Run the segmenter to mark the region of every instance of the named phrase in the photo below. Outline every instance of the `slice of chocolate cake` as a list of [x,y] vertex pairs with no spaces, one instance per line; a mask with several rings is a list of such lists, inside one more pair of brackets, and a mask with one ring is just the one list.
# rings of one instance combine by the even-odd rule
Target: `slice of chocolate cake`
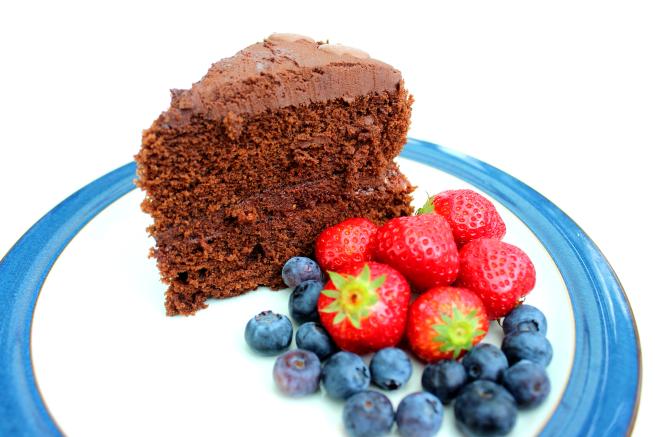
[[392,161],[405,144],[412,99],[404,87],[400,72],[354,48],[313,42],[309,37],[276,33],[269,38],[213,65],[203,79],[188,90],[173,90],[171,105],[143,134],[142,147],[136,158],[138,165],[138,185],[147,193],[142,208],[155,219],[149,231],[157,243],[153,251],[163,280],[169,286],[166,296],[167,315],[190,314],[205,306],[206,299],[236,296],[262,285],[277,289],[284,287],[280,274],[284,262],[292,256],[312,254],[315,237],[325,228],[350,217],[366,217],[378,223],[393,217],[410,214],[411,186]]

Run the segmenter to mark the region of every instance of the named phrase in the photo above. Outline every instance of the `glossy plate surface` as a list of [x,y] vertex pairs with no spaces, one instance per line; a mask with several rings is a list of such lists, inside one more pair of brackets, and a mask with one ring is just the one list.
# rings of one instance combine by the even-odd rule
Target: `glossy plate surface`
[[[305,435],[309,426],[313,435],[341,435],[340,405],[321,394],[302,400],[287,400],[277,393],[271,380],[272,359],[252,355],[242,340],[244,323],[263,308],[286,313],[288,290],[275,293],[262,289],[234,299],[215,301],[193,318],[163,316],[163,290],[153,261],[145,257],[152,243],[143,232],[150,219],[138,210],[143,194],[133,189],[134,167],[133,162],[93,182],[61,203],[32,227],[0,263],[0,435],[134,435],[215,434],[223,431]],[[416,206],[424,201],[426,193],[471,186],[486,193],[498,207],[509,228],[505,241],[520,246],[531,256],[537,269],[537,286],[527,301],[544,310],[549,320],[549,337],[556,353],[548,370],[554,388],[546,404],[531,412],[521,412],[513,435],[618,435],[630,430],[637,411],[641,368],[638,338],[627,299],[613,271],[595,245],[573,221],[545,198],[505,173],[482,162],[426,142],[409,140],[398,162],[409,179],[416,185]],[[407,393],[420,389],[421,364],[414,363],[414,375],[407,388],[390,396],[395,406]],[[450,407],[440,435],[457,434]],[[499,343],[501,331],[496,324],[485,341]],[[303,426],[290,426],[292,420]]]

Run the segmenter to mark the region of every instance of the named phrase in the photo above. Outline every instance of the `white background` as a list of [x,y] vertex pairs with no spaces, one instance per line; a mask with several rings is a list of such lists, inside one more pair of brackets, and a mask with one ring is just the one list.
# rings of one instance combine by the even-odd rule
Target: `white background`
[[644,371],[641,412],[634,435],[645,435],[655,424],[649,413],[655,402],[655,380],[648,375],[653,369],[652,317],[654,224],[652,150],[655,146],[655,5],[650,2],[579,2],[413,2],[277,2],[144,3],[3,2],[0,11],[0,254],[4,254],[28,227],[61,200],[86,183],[129,161],[139,148],[141,131],[169,104],[168,88],[185,88],[201,77],[211,63],[275,32],[299,33],[359,47],[400,69],[416,99],[410,135],[462,151],[501,168],[535,188],[568,213],[599,245],[617,272],[633,305],[642,338]]

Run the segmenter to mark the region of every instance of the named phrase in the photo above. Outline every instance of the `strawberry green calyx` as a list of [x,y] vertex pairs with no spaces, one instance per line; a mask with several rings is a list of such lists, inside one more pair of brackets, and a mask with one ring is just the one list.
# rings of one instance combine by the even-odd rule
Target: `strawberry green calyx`
[[440,315],[442,322],[432,325],[433,330],[438,334],[432,340],[441,344],[440,351],[445,352],[453,351],[453,358],[458,358],[462,352],[470,350],[473,346],[473,340],[486,332],[478,328],[480,320],[477,316],[477,310],[473,309],[466,315],[462,314],[456,306],[453,306],[452,317],[444,313]]
[[416,215],[426,214],[433,213],[435,212],[434,203],[433,205],[434,196],[428,196],[427,200],[426,201],[422,207],[417,210]]
[[343,276],[335,272],[329,271],[328,274],[336,289],[324,289],[321,293],[329,297],[334,299],[331,303],[319,311],[326,313],[336,313],[332,323],[336,325],[347,319],[348,319],[354,328],[361,329],[361,320],[366,318],[370,313],[372,307],[379,301],[378,290],[386,280],[386,275],[379,276],[371,280],[371,272],[368,264],[366,264],[357,276],[349,275]]

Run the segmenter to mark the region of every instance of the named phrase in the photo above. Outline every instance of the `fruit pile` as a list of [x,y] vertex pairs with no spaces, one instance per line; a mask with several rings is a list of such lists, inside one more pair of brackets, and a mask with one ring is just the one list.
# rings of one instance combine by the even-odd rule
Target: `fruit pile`
[[[279,389],[288,396],[304,396],[318,391],[321,385],[330,398],[346,400],[342,417],[348,434],[355,437],[386,435],[395,423],[401,436],[434,436],[441,427],[444,406],[453,402],[458,427],[469,435],[506,435],[515,425],[518,408],[532,408],[542,403],[551,389],[545,368],[552,359],[552,348],[546,337],[547,321],[539,309],[521,302],[535,286],[536,272],[528,256],[519,248],[500,240],[505,236],[505,224],[491,202],[472,190],[450,190],[429,198],[416,215],[391,219],[380,227],[363,218],[352,218],[323,231],[315,241],[315,260],[294,256],[282,269],[282,279],[292,290],[289,301],[289,313],[298,326],[295,338],[298,349],[288,351],[293,335],[292,321],[286,316],[266,311],[255,316],[246,325],[245,338],[250,347],[264,355],[279,355],[272,374]],[[409,381],[413,367],[406,351],[396,346],[404,339],[412,353],[427,364],[421,378],[423,391],[406,396],[395,410],[385,394],[368,389],[371,383],[383,390],[398,390]],[[490,320],[501,319],[504,335],[502,347],[482,342],[488,331]],[[374,352],[368,367],[360,355]]]

